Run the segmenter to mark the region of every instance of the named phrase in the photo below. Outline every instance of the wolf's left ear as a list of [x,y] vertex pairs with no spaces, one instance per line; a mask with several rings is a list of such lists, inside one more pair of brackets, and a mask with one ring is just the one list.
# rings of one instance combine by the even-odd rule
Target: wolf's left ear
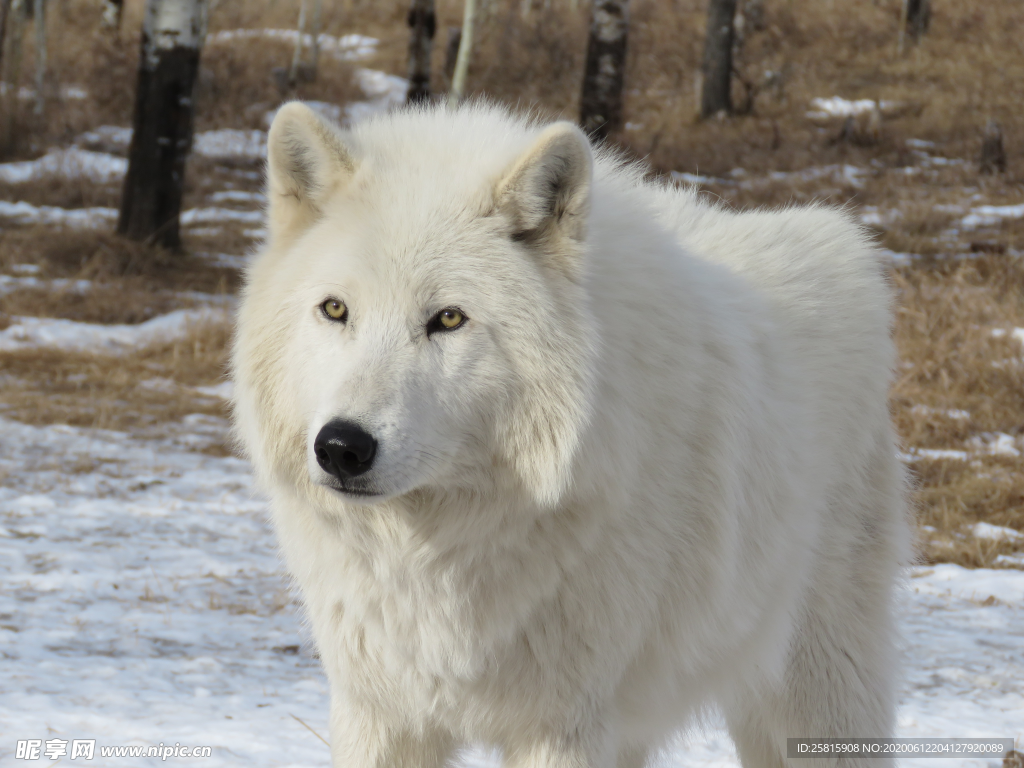
[[[511,220],[514,238],[544,244],[552,240],[568,239],[570,244],[583,242],[586,232],[586,222],[589,206],[593,161],[589,142],[581,130],[569,122],[558,122],[546,128],[530,148],[517,160],[499,183],[496,192],[497,207]],[[556,253],[561,249],[552,242],[550,251]]]
[[284,233],[308,226],[320,215],[322,204],[332,191],[350,180],[355,171],[355,163],[336,129],[301,102],[291,102],[281,107],[275,116],[268,135],[268,164],[267,169],[270,234]]

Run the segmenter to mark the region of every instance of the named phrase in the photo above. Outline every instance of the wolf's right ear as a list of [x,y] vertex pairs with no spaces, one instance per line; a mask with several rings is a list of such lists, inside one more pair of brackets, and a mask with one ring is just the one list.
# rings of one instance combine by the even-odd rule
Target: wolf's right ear
[[268,137],[268,188],[269,226],[271,234],[292,232],[309,225],[320,215],[322,203],[333,191],[350,180],[355,171],[355,163],[335,128],[321,118],[302,102],[290,102],[281,107],[274,118]]

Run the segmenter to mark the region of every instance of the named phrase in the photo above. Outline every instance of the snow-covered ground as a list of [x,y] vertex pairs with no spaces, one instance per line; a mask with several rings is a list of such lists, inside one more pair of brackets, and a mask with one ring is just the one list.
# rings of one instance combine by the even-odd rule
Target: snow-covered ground
[[[0,419],[0,650],[5,674],[0,679],[0,763],[13,756],[16,739],[95,739],[98,746],[176,744],[213,747],[205,766],[324,766],[329,750],[312,731],[327,738],[328,687],[302,630],[300,610],[291,595],[266,519],[266,504],[255,492],[246,462],[202,453],[204,446],[223,441],[227,424],[209,416],[192,416],[158,436],[132,437],[122,433],[57,426],[34,427]],[[1024,570],[970,570],[944,565],[910,570],[902,615],[906,635],[905,668],[899,729],[902,736],[1024,737]],[[737,766],[735,751],[725,731],[714,725],[681,739],[659,759],[663,766]],[[497,766],[496,757],[474,750],[461,758],[465,765]],[[948,760],[941,765],[995,768],[997,761]]]

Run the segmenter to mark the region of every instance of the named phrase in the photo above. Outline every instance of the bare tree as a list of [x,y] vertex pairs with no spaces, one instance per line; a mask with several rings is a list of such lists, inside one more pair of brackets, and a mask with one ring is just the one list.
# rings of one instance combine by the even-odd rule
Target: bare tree
[[930,0],[903,0],[899,41],[900,53],[904,50],[907,41],[915,45],[929,28],[931,12]]
[[186,159],[191,148],[193,128],[193,94],[206,25],[206,0],[147,0],[144,17],[141,50],[128,169],[124,185],[117,231],[132,239],[157,243],[173,248],[180,246],[179,221]]
[[464,94],[465,86],[472,49],[476,4],[476,0],[465,0],[464,7],[463,23],[455,69],[453,74],[451,87],[449,93],[449,106],[455,106]]
[[980,172],[984,174],[1004,173],[1006,171],[1007,163],[1001,126],[996,121],[990,121],[985,127],[982,137],[982,144],[979,168]]
[[6,70],[3,78],[7,87],[4,96],[4,109],[0,126],[0,153],[5,154],[12,150],[14,142],[15,126],[23,53],[23,38],[29,0],[14,0],[10,5],[8,18],[11,23],[7,38],[9,46],[6,57]]
[[295,43],[292,60],[288,73],[288,82],[290,87],[294,87],[299,82],[303,43],[305,34],[306,14],[306,0],[300,0],[299,14],[298,18]]
[[45,78],[47,62],[46,33],[45,19],[46,17],[44,0],[34,0],[35,52],[35,100],[34,113],[38,116],[43,114],[45,105]]
[[621,128],[623,111],[622,107],[629,19],[629,0],[593,0],[590,28],[580,107],[580,122],[586,132],[598,140]]
[[311,39],[310,81],[315,81],[317,77],[319,60],[320,46],[320,37],[322,25],[322,0],[314,0]]
[[705,118],[732,113],[731,80],[733,69],[734,20],[736,10],[737,0],[709,0],[705,44],[702,69],[701,117]]
[[2,72],[3,55],[4,49],[4,44],[6,37],[6,27],[12,0],[0,0],[0,72]]
[[428,100],[430,95],[432,41],[436,30],[436,22],[434,0],[413,0],[408,15],[408,25],[411,29],[409,48],[409,67],[408,71],[409,85],[407,93],[407,101],[413,103]]

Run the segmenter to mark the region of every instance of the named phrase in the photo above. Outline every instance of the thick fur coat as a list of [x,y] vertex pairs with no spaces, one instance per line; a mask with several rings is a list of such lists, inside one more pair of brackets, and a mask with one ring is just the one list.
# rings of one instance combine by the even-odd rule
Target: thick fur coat
[[[337,768],[438,767],[460,743],[481,742],[501,749],[506,765],[527,768],[639,768],[667,737],[709,707],[721,708],[746,768],[785,766],[786,737],[890,736],[894,725],[895,656],[892,603],[899,562],[908,549],[904,486],[885,398],[895,357],[889,333],[891,293],[869,238],[843,213],[821,207],[738,214],[644,179],[641,170],[596,149],[570,123],[536,124],[484,105],[399,111],[341,131],[296,102],[280,109],[269,134],[268,240],[248,268],[232,359],[237,433],[272,501],[274,523],[290,570],[300,586],[332,692],[331,751]],[[873,761],[801,760],[801,766],[849,762],[863,768]],[[324,443],[332,424],[349,436]],[[365,447],[348,449],[353,429]]]

